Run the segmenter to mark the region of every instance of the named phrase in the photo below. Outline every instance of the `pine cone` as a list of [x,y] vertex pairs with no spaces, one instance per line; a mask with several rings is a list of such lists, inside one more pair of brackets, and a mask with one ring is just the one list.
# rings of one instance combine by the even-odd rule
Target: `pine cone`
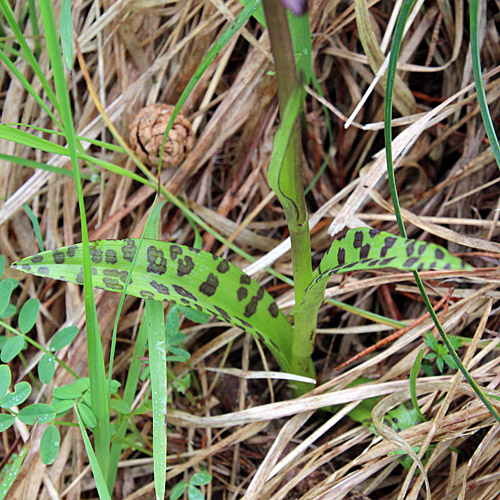
[[[141,109],[129,127],[129,141],[132,148],[140,160],[152,166],[157,166],[159,162],[159,155],[164,133],[171,116],[174,106],[162,103],[158,103]],[[163,153],[162,166],[166,168],[179,165],[194,146],[194,137],[189,120],[179,113],[174,122],[173,126],[168,135]]]

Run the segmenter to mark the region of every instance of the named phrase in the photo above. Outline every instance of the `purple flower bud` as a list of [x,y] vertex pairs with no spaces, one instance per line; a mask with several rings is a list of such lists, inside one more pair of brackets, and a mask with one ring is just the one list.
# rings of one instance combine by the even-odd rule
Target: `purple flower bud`
[[280,0],[282,4],[286,9],[290,10],[293,14],[298,16],[303,14],[307,11],[308,7],[308,3],[307,0]]

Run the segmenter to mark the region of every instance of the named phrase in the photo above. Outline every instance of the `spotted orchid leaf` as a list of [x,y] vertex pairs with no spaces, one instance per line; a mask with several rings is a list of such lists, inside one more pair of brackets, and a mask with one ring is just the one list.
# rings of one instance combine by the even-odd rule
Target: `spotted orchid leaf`
[[[148,239],[144,239],[140,247],[137,261],[126,293],[141,298],[166,301],[206,313],[252,334],[265,343],[284,371],[289,371],[291,337],[293,333],[292,326],[271,297],[261,286],[238,268],[226,260],[202,251],[181,245]],[[93,287],[122,293],[135,252],[139,246],[139,239],[103,240],[90,242]],[[13,268],[35,275],[83,285],[83,265],[82,245],[78,244],[40,253],[11,264]]]
[[333,242],[330,248],[323,258],[318,269],[319,274],[305,291],[300,307],[318,309],[324,296],[325,289],[329,278],[333,275],[353,271],[387,268],[394,268],[399,270],[418,271],[440,269],[473,270],[471,266],[438,245],[395,236],[389,233],[369,228],[358,228],[349,230]]

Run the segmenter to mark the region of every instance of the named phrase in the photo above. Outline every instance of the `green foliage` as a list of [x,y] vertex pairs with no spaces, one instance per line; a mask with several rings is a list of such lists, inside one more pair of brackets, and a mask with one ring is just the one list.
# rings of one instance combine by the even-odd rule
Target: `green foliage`
[[22,336],[15,336],[8,339],[2,348],[0,355],[0,360],[4,363],[10,362],[13,359],[26,347],[26,342]]
[[39,309],[40,304],[37,298],[29,298],[23,305],[19,314],[18,324],[19,326],[19,330],[24,334],[28,333],[33,327],[36,321]]
[[[425,359],[431,361],[435,360],[438,369],[442,374],[445,364],[453,370],[457,370],[458,368],[453,358],[450,354],[448,348],[443,344],[437,340],[435,336],[428,332],[424,334],[424,343],[432,350],[424,356]],[[450,343],[455,350],[461,347],[461,340],[457,337],[453,336],[449,336]]]
[[50,424],[44,432],[41,439],[40,446],[40,455],[42,462],[47,465],[51,465],[57,457],[60,445],[60,439],[61,441],[60,433],[58,429],[54,424]]
[[180,498],[184,493],[187,489],[187,494],[188,500],[204,500],[204,497],[202,493],[198,488],[198,486],[203,486],[209,484],[212,479],[212,475],[205,471],[200,472],[196,473],[191,477],[189,481],[182,481],[176,484],[172,489],[170,495],[170,500],[176,500]]

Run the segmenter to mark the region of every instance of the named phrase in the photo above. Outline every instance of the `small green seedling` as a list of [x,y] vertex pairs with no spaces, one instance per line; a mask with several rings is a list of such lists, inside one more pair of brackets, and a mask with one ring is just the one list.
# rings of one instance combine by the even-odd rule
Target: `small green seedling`
[[187,491],[188,500],[204,500],[204,496],[198,487],[206,485],[210,483],[212,479],[212,475],[205,471],[201,471],[193,475],[189,481],[182,481],[176,484],[172,489],[170,496],[170,500],[177,500]]
[[[454,360],[451,356],[446,346],[437,340],[435,336],[428,332],[424,334],[424,343],[432,350],[424,356],[425,359],[431,361],[436,360],[436,365],[440,373],[442,374],[445,364],[454,371],[458,368]],[[448,336],[451,344],[455,350],[461,347],[462,343],[459,337],[453,336]]]

